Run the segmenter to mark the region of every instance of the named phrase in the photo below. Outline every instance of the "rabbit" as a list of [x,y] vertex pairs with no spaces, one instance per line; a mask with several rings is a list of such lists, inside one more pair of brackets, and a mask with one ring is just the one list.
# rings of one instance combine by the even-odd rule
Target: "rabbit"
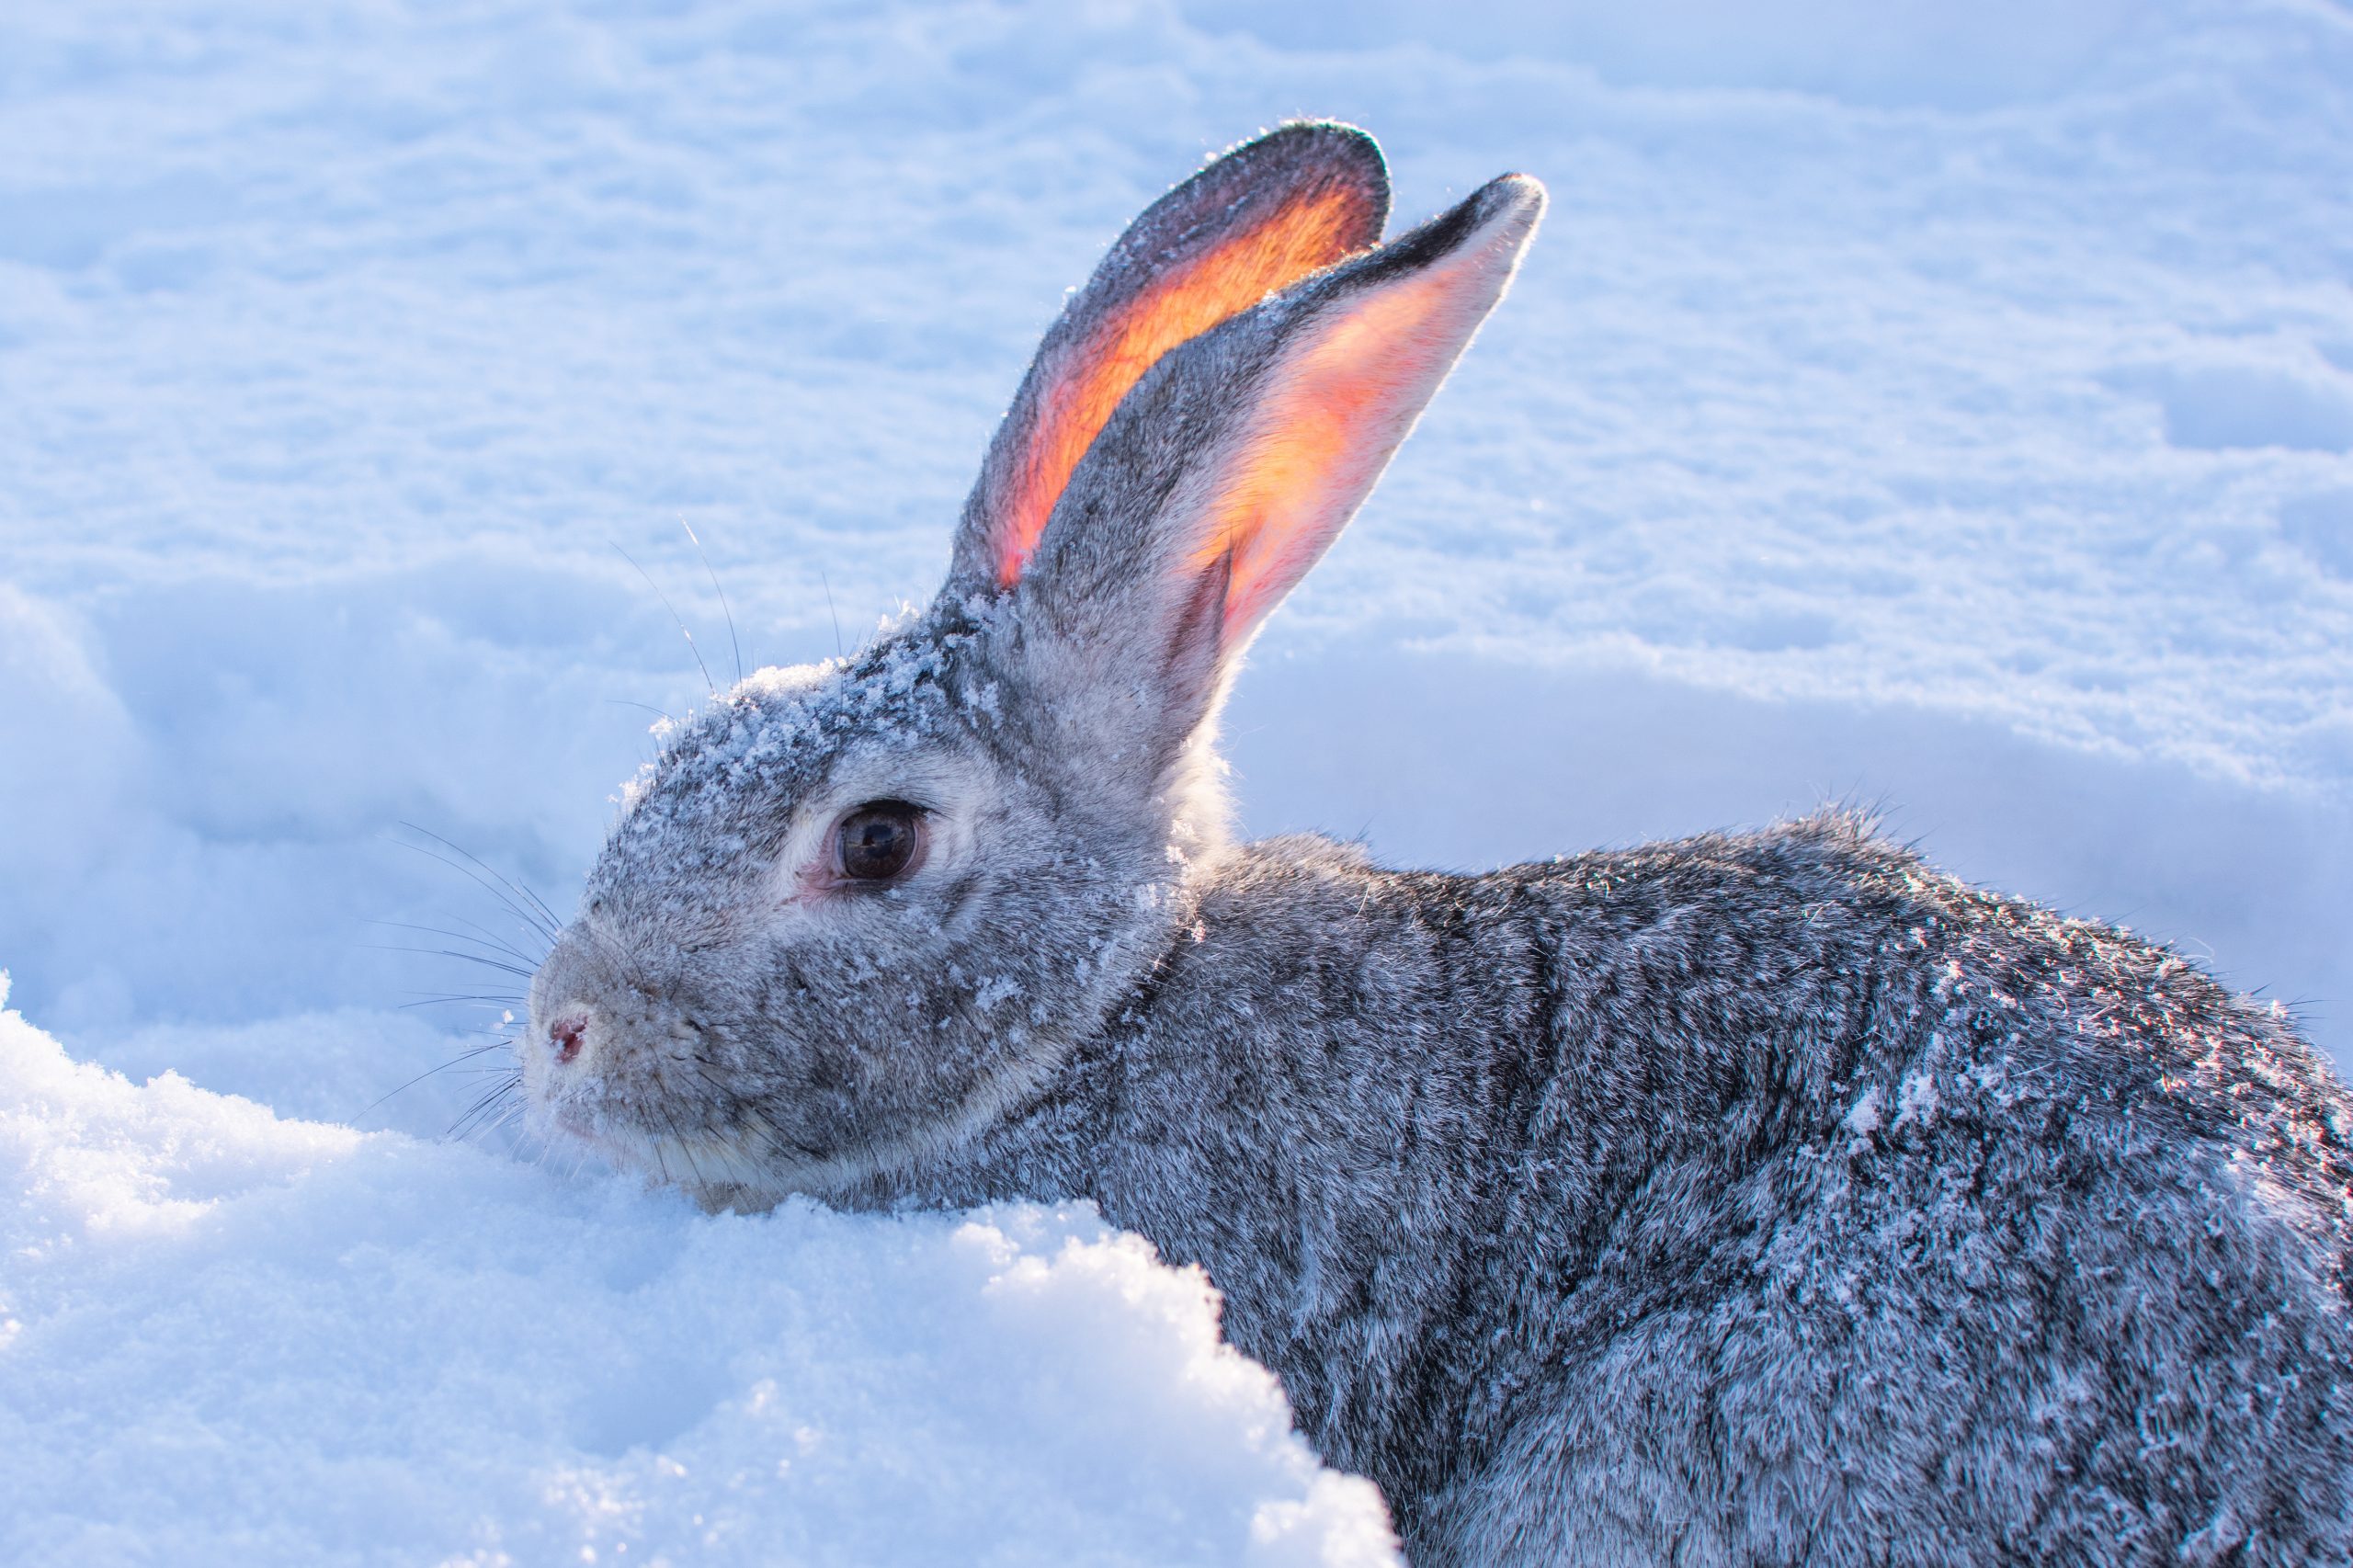
[[761,1210],[793,1193],[866,1210],[1084,1199],[1219,1290],[1229,1340],[1279,1373],[1300,1430],[1329,1464],[1377,1482],[1416,1565],[2346,1562],[2353,1558],[2352,1104],[2285,1012],[2238,997],[2165,947],[1961,884],[1847,813],[1463,875],[1381,869],[1359,847],[1308,835],[1237,843],[1213,745],[1219,708],[1254,633],[1344,527],[1509,282],[1546,203],[1535,180],[1506,175],[1385,245],[1387,174],[1370,138],[1338,123],[1291,123],[1214,159],[1141,215],[1051,327],[986,455],[938,597],[848,658],[753,675],[676,728],[631,786],[571,923],[534,977],[520,1068],[531,1124],[722,1209]]

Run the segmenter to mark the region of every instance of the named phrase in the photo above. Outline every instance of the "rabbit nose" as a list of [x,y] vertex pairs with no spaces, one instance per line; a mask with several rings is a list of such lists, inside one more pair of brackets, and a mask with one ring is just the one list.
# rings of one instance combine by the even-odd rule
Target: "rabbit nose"
[[551,1022],[549,1030],[549,1041],[558,1065],[569,1065],[580,1056],[591,1020],[584,1012],[574,1011],[563,1014]]

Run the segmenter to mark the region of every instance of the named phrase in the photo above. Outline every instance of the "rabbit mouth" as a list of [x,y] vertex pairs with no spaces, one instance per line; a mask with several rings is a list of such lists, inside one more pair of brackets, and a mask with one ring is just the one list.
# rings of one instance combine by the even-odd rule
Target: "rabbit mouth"
[[579,1143],[618,1169],[636,1172],[656,1185],[680,1187],[706,1208],[766,1209],[773,1206],[789,1189],[777,1184],[773,1172],[764,1166],[754,1152],[757,1141],[715,1130],[644,1127],[574,1106],[550,1108],[545,1123],[550,1131]]

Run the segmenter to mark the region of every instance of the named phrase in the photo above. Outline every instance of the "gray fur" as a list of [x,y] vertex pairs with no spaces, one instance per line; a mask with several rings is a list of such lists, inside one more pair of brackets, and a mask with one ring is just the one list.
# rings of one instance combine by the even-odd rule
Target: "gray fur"
[[[1219,1286],[1229,1339],[1280,1373],[1302,1429],[1329,1462],[1378,1482],[1415,1563],[2341,1562],[2353,1556],[2352,1103],[2282,1014],[2235,996],[2164,948],[1958,884],[1844,815],[1470,876],[1392,872],[1324,839],[1230,843],[1211,746],[1218,697],[1242,650],[1206,616],[1231,561],[1192,570],[1192,497],[1292,347],[1351,298],[1483,244],[1518,246],[1534,219],[1524,187],[1494,187],[1393,245],[1310,278],[1168,355],[1134,388],[1078,467],[1017,586],[996,592],[979,572],[990,504],[976,491],[948,593],[854,660],[755,676],[677,733],[627,801],[575,923],[537,976],[523,1067],[537,1118],[721,1206],[760,1207],[792,1190],[868,1209],[1082,1197]],[[800,877],[847,807],[892,797],[931,812],[930,855],[904,884],[811,893]],[[555,1059],[555,1020],[582,1022],[579,1060]]]

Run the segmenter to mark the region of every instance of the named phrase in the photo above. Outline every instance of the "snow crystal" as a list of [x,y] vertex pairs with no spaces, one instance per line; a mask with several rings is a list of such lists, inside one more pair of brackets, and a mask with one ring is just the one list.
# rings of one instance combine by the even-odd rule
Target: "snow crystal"
[[1933,1123],[1940,1105],[1938,1088],[1933,1074],[1925,1070],[1908,1074],[1900,1085],[1894,1127],[1898,1129],[1915,1123],[1925,1127]]

